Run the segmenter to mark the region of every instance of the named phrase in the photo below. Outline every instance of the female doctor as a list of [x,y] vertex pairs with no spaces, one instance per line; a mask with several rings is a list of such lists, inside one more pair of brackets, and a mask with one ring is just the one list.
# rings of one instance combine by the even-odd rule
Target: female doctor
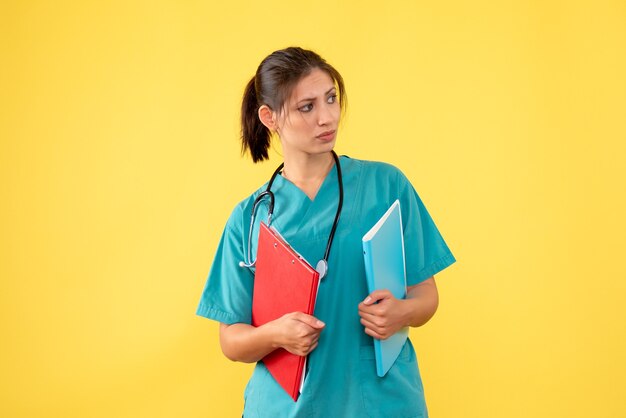
[[[428,417],[415,351],[409,339],[388,374],[381,378],[376,375],[373,339],[386,339],[405,326],[420,327],[432,317],[438,307],[438,293],[433,276],[455,261],[418,195],[402,172],[389,164],[339,157],[334,152],[341,114],[345,109],[346,95],[342,76],[316,53],[295,46],[274,52],[263,60],[245,90],[242,107],[242,149],[249,152],[254,162],[267,160],[271,137],[276,134],[282,146],[284,165],[278,168],[273,178],[235,207],[226,224],[198,309],[197,314],[220,322],[220,342],[223,353],[231,360],[257,364],[245,390],[244,417]],[[259,223],[270,216],[272,224],[303,257],[325,273],[319,287],[314,316],[294,312],[258,327],[251,326],[251,315],[254,268]],[[387,290],[367,292],[361,239],[396,199],[400,199],[406,258],[407,298],[398,300]],[[276,383],[260,360],[279,347],[297,355],[308,356],[307,375],[297,403]]]

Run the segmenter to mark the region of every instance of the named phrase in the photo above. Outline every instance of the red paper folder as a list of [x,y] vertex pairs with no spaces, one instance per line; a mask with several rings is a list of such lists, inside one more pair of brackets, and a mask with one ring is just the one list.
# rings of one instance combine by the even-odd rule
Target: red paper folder
[[[297,311],[312,315],[314,310],[319,280],[319,273],[290,247],[287,243],[275,230],[271,229],[262,222],[260,226],[253,294],[252,313],[252,322],[253,326],[259,326],[276,319],[288,313]],[[263,358],[263,362],[273,377],[296,402],[299,395],[305,364],[305,357],[295,355],[280,347]]]

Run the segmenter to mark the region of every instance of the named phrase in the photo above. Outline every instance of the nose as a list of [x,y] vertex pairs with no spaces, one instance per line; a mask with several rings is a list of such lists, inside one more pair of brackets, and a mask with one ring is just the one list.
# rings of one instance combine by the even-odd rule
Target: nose
[[318,119],[318,124],[319,126],[323,126],[329,124],[333,119],[333,114],[329,106],[321,106],[320,108],[319,106]]

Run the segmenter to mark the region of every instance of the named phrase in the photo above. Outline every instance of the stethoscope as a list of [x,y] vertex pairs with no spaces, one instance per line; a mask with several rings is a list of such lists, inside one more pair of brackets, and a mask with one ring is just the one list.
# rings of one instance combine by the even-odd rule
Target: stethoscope
[[[251,248],[253,228],[256,216],[256,210],[259,203],[267,196],[269,197],[269,203],[267,225],[270,226],[272,218],[275,200],[274,194],[271,190],[272,185],[276,177],[284,167],[284,163],[281,163],[271,177],[266,190],[260,193],[255,199],[252,207],[251,220],[248,234],[247,253],[247,260],[241,261],[238,266],[250,268],[255,267],[256,261],[251,259]],[[326,276],[328,269],[328,260],[335,233],[342,208],[343,200],[343,185],[341,168],[338,156],[334,151],[331,151],[337,168],[337,173],[339,188],[339,200],[337,210],[329,237],[327,243],[323,259],[318,262],[315,269],[319,274],[320,280]]]

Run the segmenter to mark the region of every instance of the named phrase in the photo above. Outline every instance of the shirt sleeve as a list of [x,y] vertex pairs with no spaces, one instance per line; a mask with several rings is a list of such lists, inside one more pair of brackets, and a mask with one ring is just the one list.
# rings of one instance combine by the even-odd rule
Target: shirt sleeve
[[405,176],[400,171],[398,184],[404,234],[407,286],[415,285],[429,278],[454,263],[456,260],[440,233],[416,191]]
[[239,262],[244,260],[244,254],[242,234],[242,212],[240,208],[236,208],[231,215],[225,227],[218,246],[217,251],[206,282],[196,314],[211,319],[227,324],[240,323],[251,323],[253,285],[253,273],[247,268],[239,266]]

